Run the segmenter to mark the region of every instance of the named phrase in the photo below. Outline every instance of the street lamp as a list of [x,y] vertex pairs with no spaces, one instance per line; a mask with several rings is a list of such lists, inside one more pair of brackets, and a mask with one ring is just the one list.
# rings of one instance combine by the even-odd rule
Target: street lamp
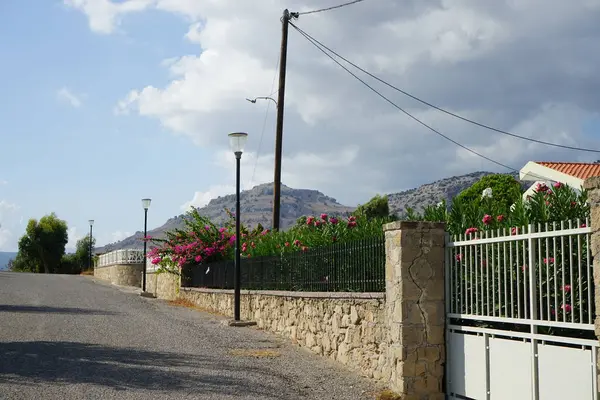
[[241,241],[240,232],[240,164],[242,153],[249,134],[241,132],[237,132],[228,134],[231,149],[234,153],[236,158],[236,211],[235,215],[236,231],[235,259],[234,274],[234,321],[240,321],[240,295],[241,277],[240,266],[241,262],[240,253],[240,243]]
[[89,220],[90,229],[89,244],[89,269],[91,270],[93,267],[92,262],[93,242],[93,228],[94,220],[90,219],[92,220]]
[[270,100],[274,102],[276,107],[278,103],[276,100],[271,97],[267,96],[263,96],[261,97],[257,97],[253,99],[246,98],[246,100],[250,102],[255,104],[259,99],[262,100]]
[[148,210],[150,206],[151,202],[151,198],[142,198],[142,204],[144,211],[144,225],[143,248],[143,274],[142,293],[146,293],[146,267],[147,245],[147,220]]

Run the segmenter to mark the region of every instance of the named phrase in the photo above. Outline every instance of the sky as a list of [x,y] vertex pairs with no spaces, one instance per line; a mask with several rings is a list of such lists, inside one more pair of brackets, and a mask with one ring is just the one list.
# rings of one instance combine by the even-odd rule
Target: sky
[[[273,180],[275,114],[272,101],[246,102],[246,97],[275,96],[283,8],[303,12],[338,4],[342,0],[3,0],[0,5],[0,251],[15,251],[28,220],[54,212],[69,225],[69,249],[89,231],[88,219],[94,219],[94,233],[98,246],[117,241],[143,229],[142,197],[153,198],[148,215],[149,228],[160,226],[169,218],[234,190],[235,159],[228,147],[227,134],[234,131],[248,132],[249,140],[242,158],[242,189]],[[429,102],[469,118],[531,138],[571,146],[600,149],[600,24],[600,0],[365,0],[359,3],[327,12],[302,15],[293,23],[347,58],[389,82]],[[290,187],[317,189],[349,206],[364,202],[377,193],[390,193],[451,176],[482,170],[510,172],[447,141],[406,116],[351,77],[291,27],[289,37],[282,174],[282,182]],[[517,171],[529,160],[595,161],[600,154],[566,150],[523,141],[476,127],[427,107],[368,78],[368,82],[402,108],[454,140]]]

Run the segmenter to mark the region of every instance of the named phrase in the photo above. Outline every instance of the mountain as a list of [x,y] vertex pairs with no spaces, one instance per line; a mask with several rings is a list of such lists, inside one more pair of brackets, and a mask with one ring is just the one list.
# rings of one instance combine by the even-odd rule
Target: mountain
[[[314,215],[325,213],[339,215],[344,215],[353,211],[356,207],[350,207],[339,204],[336,200],[316,190],[306,189],[295,189],[282,185],[281,190],[281,227],[284,229],[294,224],[299,217],[310,214]],[[240,195],[240,203],[243,225],[255,227],[259,222],[266,228],[271,227],[272,215],[273,184],[261,184],[249,190],[242,191]],[[200,214],[207,217],[217,225],[224,223],[228,220],[225,208],[235,212],[235,195],[233,194],[212,199],[207,205],[199,209]],[[96,253],[103,253],[119,249],[134,248],[140,248],[143,232],[136,232],[135,234],[121,241],[96,248]],[[161,226],[148,232],[149,236],[158,238],[164,236],[164,232],[170,230],[184,227],[184,215],[179,215],[168,220]]]
[[0,252],[0,271],[8,269],[8,263],[10,259],[14,259],[18,253],[14,252]]
[[[390,212],[402,216],[408,206],[419,212],[426,206],[435,204],[444,199],[449,203],[453,197],[473,184],[483,177],[493,173],[480,171],[460,176],[450,177],[409,190],[397,193],[388,194]],[[334,199],[316,190],[302,189],[295,189],[282,185],[281,206],[281,225],[284,229],[294,224],[297,218],[306,215],[318,215],[322,213],[342,215],[352,212],[355,207],[341,205]],[[272,199],[273,189],[272,184],[262,184],[241,193],[241,202],[242,223],[248,226],[255,226],[259,223],[266,227],[270,227],[272,219]],[[199,209],[200,214],[207,217],[216,224],[224,223],[227,219],[225,208],[235,211],[235,195],[228,195],[211,200],[209,204]],[[119,242],[109,244],[96,249],[97,254],[120,249],[141,247],[143,232],[137,232],[133,235]],[[165,231],[183,227],[184,215],[179,215],[168,220],[161,226],[148,232],[149,237],[163,237]],[[518,179],[516,172],[513,176]]]

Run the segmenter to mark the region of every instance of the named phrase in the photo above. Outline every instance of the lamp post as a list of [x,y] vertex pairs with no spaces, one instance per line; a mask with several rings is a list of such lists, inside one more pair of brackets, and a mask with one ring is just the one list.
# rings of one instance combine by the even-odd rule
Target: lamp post
[[147,220],[148,210],[150,206],[151,202],[151,198],[142,198],[142,204],[144,211],[144,225],[143,248],[143,266],[142,289],[142,293],[146,293],[146,268],[147,246]]
[[89,264],[88,268],[91,270],[93,267],[92,261],[93,245],[93,228],[94,220],[90,219],[89,222],[90,227],[89,246]]
[[240,248],[241,239],[240,230],[240,223],[241,219],[240,212],[240,165],[242,153],[249,134],[241,132],[237,132],[228,134],[231,150],[233,151],[236,158],[236,211],[235,215],[236,231],[235,259],[234,276],[234,321],[240,321],[240,298],[241,272],[240,263],[241,265]]

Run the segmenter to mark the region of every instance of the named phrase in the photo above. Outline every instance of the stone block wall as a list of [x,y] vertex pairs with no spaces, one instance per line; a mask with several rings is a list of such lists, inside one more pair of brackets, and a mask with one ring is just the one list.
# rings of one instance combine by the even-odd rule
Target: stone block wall
[[[595,331],[596,335],[600,340],[600,317],[598,313],[600,310],[600,290],[597,289],[600,287],[600,177],[594,177],[585,180],[584,187],[588,192],[588,199],[590,206],[590,224],[592,232],[591,235],[590,249],[593,259],[593,278],[595,290],[595,308],[596,312],[595,321]],[[597,363],[598,371],[600,371],[600,349],[598,349],[597,358]],[[599,391],[600,389],[600,374],[597,379]],[[600,398],[600,393],[598,397]]]
[[109,282],[116,285],[125,286],[141,287],[143,268],[143,264],[118,264],[116,265],[103,266],[99,267],[97,265],[94,269],[94,276],[99,279]]
[[[258,327],[284,336],[319,355],[328,357],[352,368],[365,376],[379,380],[384,379],[383,371],[385,363],[386,343],[384,293],[329,293],[254,291],[242,291],[241,302],[241,319],[256,321]],[[180,288],[180,297],[189,300],[201,308],[213,311],[229,316],[233,315],[233,290]]]
[[180,277],[170,273],[156,273],[153,271],[147,271],[146,278],[146,291],[153,294],[160,299],[173,300],[178,297],[180,284]]

